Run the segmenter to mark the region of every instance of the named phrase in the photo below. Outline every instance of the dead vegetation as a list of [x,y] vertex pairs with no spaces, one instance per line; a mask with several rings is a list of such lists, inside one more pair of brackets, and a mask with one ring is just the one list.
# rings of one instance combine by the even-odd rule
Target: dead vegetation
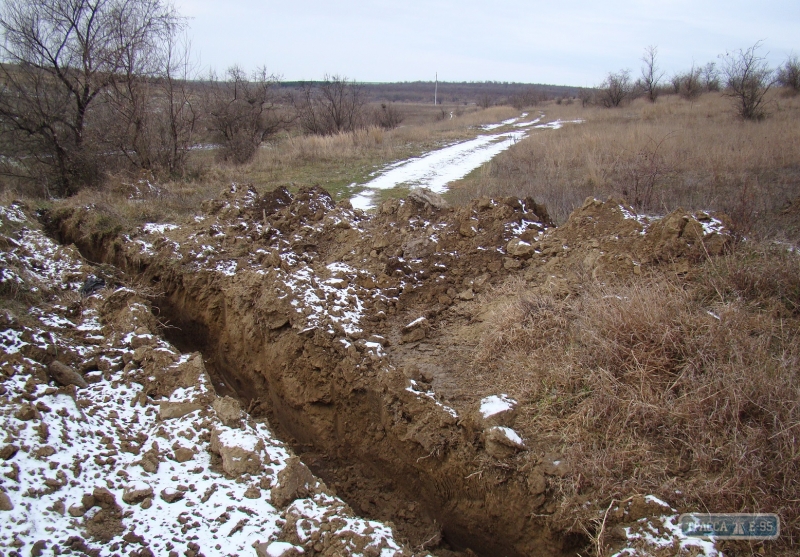
[[478,392],[505,392],[522,402],[517,426],[541,454],[560,450],[573,472],[551,488],[563,494],[555,520],[565,529],[595,531],[590,523],[597,510],[594,504],[651,492],[681,509],[705,512],[777,512],[785,528],[781,538],[782,551],[789,551],[797,537],[800,491],[794,479],[800,474],[796,426],[799,422],[800,317],[800,263],[793,253],[742,246],[732,254],[706,261],[690,277],[680,278],[661,272],[637,281],[612,284],[588,283],[577,285],[566,298],[512,282],[496,293],[507,301],[495,311],[475,353],[473,377]]
[[730,108],[729,100],[718,93],[707,93],[690,103],[676,95],[662,95],[655,104],[641,98],[624,108],[612,110],[594,107],[549,104],[542,108],[548,120],[581,118],[585,121],[579,125],[567,125],[555,133],[545,129],[534,133],[467,178],[451,196],[455,199],[484,195],[529,195],[544,203],[557,222],[562,222],[588,196],[622,196],[639,211],[665,213],[680,207],[690,210],[719,210],[727,212],[742,233],[752,232],[754,227],[767,234],[778,235],[780,231],[770,228],[771,219],[758,219],[760,215],[773,215],[793,200],[800,189],[800,125],[800,103],[771,90],[768,102],[772,116],[760,122],[742,121]]

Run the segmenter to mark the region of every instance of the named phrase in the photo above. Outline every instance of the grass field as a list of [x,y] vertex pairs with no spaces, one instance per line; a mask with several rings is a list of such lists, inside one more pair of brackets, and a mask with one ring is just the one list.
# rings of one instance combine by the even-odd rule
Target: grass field
[[529,195],[544,203],[559,223],[589,195],[604,197],[612,195],[624,198],[639,211],[662,214],[681,206],[687,209],[720,210],[729,214],[741,231],[747,233],[754,229],[766,234],[780,234],[780,223],[766,222],[758,216],[774,214],[800,195],[800,97],[785,97],[774,90],[768,104],[771,116],[762,121],[743,121],[734,114],[731,100],[720,94],[705,94],[692,103],[674,95],[660,97],[654,105],[642,98],[623,108],[614,109],[550,103],[542,107],[547,120],[582,118],[583,124],[566,126],[555,133],[541,129],[455,185],[451,198],[455,201],[481,195]]

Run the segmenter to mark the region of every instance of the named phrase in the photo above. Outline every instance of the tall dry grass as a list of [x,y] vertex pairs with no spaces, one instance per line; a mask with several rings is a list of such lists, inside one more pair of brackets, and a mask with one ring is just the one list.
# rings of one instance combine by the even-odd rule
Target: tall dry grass
[[496,310],[477,349],[471,383],[478,393],[506,392],[521,402],[516,428],[529,442],[533,454],[560,453],[572,469],[568,477],[551,480],[550,489],[562,502],[553,518],[562,528],[591,528],[598,509],[584,504],[589,499],[604,504],[636,494],[655,494],[683,511],[720,512],[777,512],[782,518],[781,541],[766,550],[771,554],[791,554],[800,537],[800,287],[800,258],[783,250],[747,246],[727,256],[708,261],[690,282],[659,274],[638,282],[612,285],[586,284],[578,294],[563,298],[529,292],[521,282],[507,286],[496,294],[507,301]]
[[758,215],[775,211],[800,194],[800,99],[782,97],[776,93],[769,100],[770,117],[760,122],[746,122],[735,116],[728,99],[719,94],[705,94],[692,103],[674,95],[660,97],[654,105],[641,98],[622,110],[549,103],[543,107],[547,120],[582,118],[585,123],[567,125],[559,130],[537,130],[517,145],[495,158],[485,170],[463,184],[462,196],[493,195],[531,195],[544,203],[559,223],[588,196],[622,195],[639,210],[647,212],[667,212],[680,206],[694,210],[720,210],[729,213],[745,232],[756,223]]

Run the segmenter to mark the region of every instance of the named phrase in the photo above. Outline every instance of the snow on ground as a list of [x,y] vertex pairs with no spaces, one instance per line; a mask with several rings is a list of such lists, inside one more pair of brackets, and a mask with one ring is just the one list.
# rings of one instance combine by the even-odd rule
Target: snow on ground
[[494,135],[484,135],[431,152],[421,157],[408,160],[405,164],[395,167],[366,183],[365,186],[370,189],[389,189],[399,185],[422,186],[438,193],[444,192],[448,183],[464,177],[471,171],[517,142],[525,136],[525,132],[506,132]]
[[545,124],[535,125],[541,120],[541,116],[529,122],[517,122],[528,114],[524,114],[519,118],[512,118],[499,123],[482,126],[484,130],[489,131],[505,126],[513,126],[521,129],[501,133],[484,135],[439,149],[418,157],[388,165],[379,175],[361,186],[365,189],[353,196],[350,200],[354,208],[366,210],[374,206],[376,191],[400,186],[413,187],[424,187],[438,193],[446,191],[448,184],[463,177],[528,135],[529,129],[522,128],[541,128],[558,129],[568,122],[579,123],[583,120],[566,121],[558,120]]
[[[77,295],[83,278],[93,272],[73,250],[61,247],[32,227],[19,207],[0,207],[0,232],[11,247],[0,251],[4,267],[15,287],[40,294],[41,303],[20,317],[4,310],[0,338],[0,551],[2,557],[80,552],[96,556],[177,554],[214,556],[267,555],[326,550],[333,555],[398,555],[403,551],[386,525],[360,518],[308,472],[264,423],[242,415],[232,423],[219,408],[200,355],[183,354],[141,326],[153,317],[144,301],[128,288],[104,289],[86,298]],[[57,386],[44,365],[56,359],[86,383],[80,386]],[[339,284],[332,284],[330,293],[348,294]],[[332,266],[331,272],[346,273],[346,265]],[[162,233],[172,229],[154,228],[146,233]]]
[[517,401],[509,397],[505,394],[498,395],[491,395],[481,400],[480,405],[480,412],[483,418],[485,419],[503,412],[511,411],[517,405]]

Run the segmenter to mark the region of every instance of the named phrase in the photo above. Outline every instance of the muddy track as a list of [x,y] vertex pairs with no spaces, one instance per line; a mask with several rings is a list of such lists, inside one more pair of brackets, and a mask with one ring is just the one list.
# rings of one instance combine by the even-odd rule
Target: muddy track
[[[588,544],[585,536],[558,532],[547,523],[554,504],[540,461],[514,454],[490,455],[470,396],[462,402],[444,401],[435,392],[458,399],[457,369],[470,361],[450,346],[445,329],[470,320],[462,306],[483,290],[515,273],[535,276],[532,242],[557,265],[564,240],[556,237],[548,244],[542,235],[550,224],[546,211],[531,200],[479,200],[459,209],[442,209],[434,198],[387,202],[373,218],[334,204],[323,190],[305,190],[293,198],[283,191],[262,197],[233,188],[220,200],[205,205],[203,215],[180,227],[121,235],[97,233],[90,208],[69,209],[50,216],[49,229],[62,243],[75,243],[87,259],[112,264],[160,294],[154,303],[166,337],[182,350],[202,351],[220,394],[235,393],[254,416],[266,416],[282,438],[291,444],[307,465],[360,514],[391,522],[413,547],[441,552],[470,550],[481,555],[574,555]],[[618,205],[586,205],[585,211],[608,212],[616,224],[616,242],[621,222],[631,242],[642,242],[642,225],[620,213]],[[591,262],[596,268],[619,274],[637,272],[631,258],[609,257]],[[665,243],[669,230],[652,237]]]

